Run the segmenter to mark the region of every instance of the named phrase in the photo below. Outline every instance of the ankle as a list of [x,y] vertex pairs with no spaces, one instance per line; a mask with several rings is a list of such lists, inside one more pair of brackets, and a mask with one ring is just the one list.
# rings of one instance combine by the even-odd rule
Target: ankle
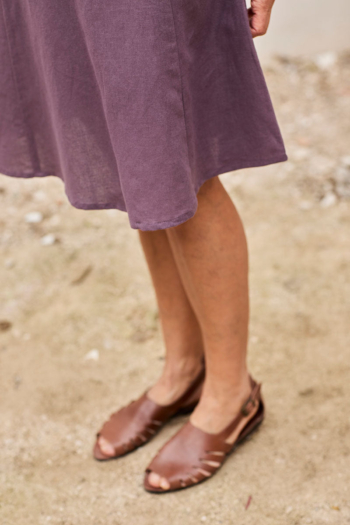
[[157,403],[163,405],[167,405],[172,403],[180,397],[197,377],[203,365],[200,358],[196,359],[191,358],[187,359],[179,359],[173,362],[166,362],[162,375],[155,385],[149,390],[148,394],[151,399]]
[[163,369],[162,378],[172,381],[172,380],[177,381],[181,378],[192,379],[198,375],[203,365],[203,358],[202,354],[198,353],[199,354],[185,356],[175,359],[167,359]]
[[251,387],[249,373],[246,372],[241,374],[234,379],[231,377],[221,377],[219,381],[216,377],[212,377],[208,374],[203,391],[203,398],[219,404],[239,404],[245,402],[249,396],[251,391]]

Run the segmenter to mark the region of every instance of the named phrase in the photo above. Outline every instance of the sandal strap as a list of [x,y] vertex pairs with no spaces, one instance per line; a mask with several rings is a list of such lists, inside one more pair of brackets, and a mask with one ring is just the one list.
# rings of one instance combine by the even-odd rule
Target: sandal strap
[[229,425],[221,432],[217,436],[219,439],[224,440],[228,438],[232,434],[243,419],[249,416],[254,409],[260,401],[261,393],[261,384],[257,383],[254,379],[250,377],[250,380],[252,388],[250,395],[241,407],[237,415]]
[[[146,471],[144,485],[147,490],[153,492],[164,492],[164,490],[152,487],[148,482],[148,476],[152,471],[167,479],[170,485],[170,490],[177,490],[198,483],[211,476],[219,469],[235,446],[262,421],[264,414],[264,406],[261,396],[261,384],[256,383],[251,377],[252,389],[250,395],[241,408],[240,412],[228,426],[221,432],[217,434],[210,434],[194,426],[190,421],[183,426],[177,434],[165,444],[152,461]],[[258,403],[259,407],[252,417],[248,418],[243,427],[241,422],[249,416]],[[228,443],[226,439],[239,429],[233,443]]]
[[[167,420],[177,413],[180,409],[186,405],[186,401],[190,399],[203,382],[205,374],[204,365],[200,372],[185,393],[173,404],[164,406],[159,405],[149,398],[146,391],[140,398],[119,410],[111,415],[108,421],[106,421],[96,437],[102,436],[114,447],[115,453],[114,458],[125,454],[144,444],[154,436]],[[95,458],[100,460],[112,458],[109,456],[105,456],[100,449],[97,440],[94,447],[94,454]]]

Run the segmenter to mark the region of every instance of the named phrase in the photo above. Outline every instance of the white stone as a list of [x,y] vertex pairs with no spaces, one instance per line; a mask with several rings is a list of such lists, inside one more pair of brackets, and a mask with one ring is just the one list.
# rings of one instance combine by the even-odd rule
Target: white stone
[[329,192],[324,196],[320,202],[320,204],[323,208],[327,208],[334,205],[337,201],[337,197],[336,196],[333,192]]
[[104,211],[106,212],[105,213],[109,216],[113,217],[117,215],[118,214],[118,210],[116,209],[108,209]]
[[28,223],[39,223],[43,220],[43,216],[41,212],[33,211],[34,212],[30,212],[25,215],[25,221]]
[[84,358],[86,360],[98,361],[99,359],[99,350],[97,349],[93,349],[87,353]]
[[285,512],[287,513],[285,514],[289,514],[293,511],[293,507],[291,506],[289,506],[287,507]]
[[333,52],[326,52],[324,53],[318,54],[315,58],[315,62],[318,67],[323,70],[327,70],[334,66],[337,60],[337,54]]
[[49,246],[53,245],[56,241],[57,240],[55,235],[50,233],[42,237],[40,242],[42,246]]

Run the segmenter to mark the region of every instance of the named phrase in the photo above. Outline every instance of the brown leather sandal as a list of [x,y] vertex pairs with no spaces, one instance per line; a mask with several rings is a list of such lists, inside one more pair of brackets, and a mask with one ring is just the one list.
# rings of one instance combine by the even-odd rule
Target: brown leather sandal
[[[144,488],[148,491],[154,493],[165,493],[183,489],[205,481],[218,471],[229,455],[240,443],[260,425],[264,418],[265,409],[260,390],[261,386],[250,377],[252,390],[250,396],[241,408],[240,412],[224,430],[217,434],[207,433],[192,425],[190,421],[185,424],[175,436],[166,443],[150,464],[145,473]],[[152,471],[168,480],[170,488],[164,489],[152,486],[147,479]]]
[[[99,461],[106,461],[117,458],[129,453],[148,442],[161,428],[165,423],[175,416],[192,412],[199,400],[204,381],[205,373],[204,362],[203,367],[200,373],[187,390],[177,401],[170,405],[162,406],[157,404],[148,397],[147,391],[137,400],[132,402],[115,413],[111,415],[109,420],[104,424],[97,436],[93,451],[94,458]],[[99,436],[103,436],[114,448],[114,456],[105,455],[100,448],[98,441]]]

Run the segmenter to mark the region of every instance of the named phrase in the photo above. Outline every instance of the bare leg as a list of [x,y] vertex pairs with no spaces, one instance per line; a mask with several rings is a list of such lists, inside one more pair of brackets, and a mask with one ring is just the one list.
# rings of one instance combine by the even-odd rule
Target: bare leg
[[[249,307],[248,290],[248,259],[246,239],[241,221],[235,207],[218,178],[213,178],[203,185],[198,195],[198,211],[192,219],[174,228],[168,229],[167,233],[184,286],[201,326],[204,341],[206,362],[206,379],[200,402],[191,417],[191,423],[207,432],[216,433],[224,429],[233,418],[250,393],[250,387],[246,361]],[[149,482],[154,486],[160,486],[165,489],[169,488],[168,481],[154,473],[150,473]]]
[[[198,322],[185,292],[172,252],[167,235],[164,230],[150,232],[140,232],[140,238],[149,268],[156,293],[161,323],[166,349],[166,357],[162,376],[154,386],[148,392],[149,397],[159,404],[166,405],[171,403],[180,397],[200,371],[203,354],[203,345],[201,332]],[[101,436],[98,442],[102,451],[107,455],[114,455],[114,448]]]
[[158,403],[166,405],[175,401],[186,389],[200,370],[203,353],[203,341],[199,324],[184,289],[165,230],[152,232],[139,232],[141,241],[149,268],[156,293],[161,323],[166,350],[166,357],[163,375],[154,387],[149,392],[149,397]]

